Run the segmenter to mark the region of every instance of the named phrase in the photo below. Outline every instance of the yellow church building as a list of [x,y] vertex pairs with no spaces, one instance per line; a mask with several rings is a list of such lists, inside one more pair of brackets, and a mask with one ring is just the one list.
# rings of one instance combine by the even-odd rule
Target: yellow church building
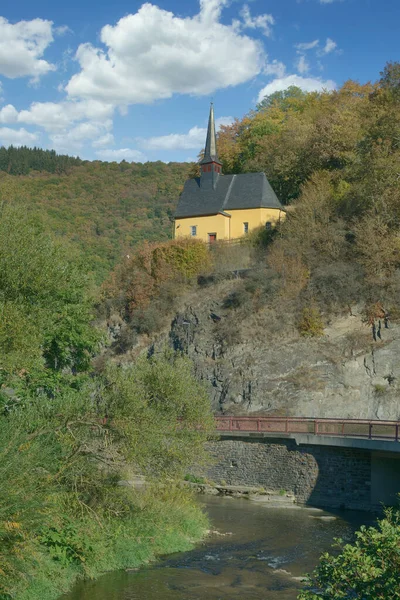
[[263,226],[270,229],[286,216],[285,209],[281,204],[266,177],[265,173],[254,173],[223,175],[221,162],[218,157],[213,104],[211,104],[204,157],[200,162],[201,176],[186,181],[175,213],[174,236],[178,238],[191,236],[210,243],[219,240],[231,240],[240,238],[254,229]]

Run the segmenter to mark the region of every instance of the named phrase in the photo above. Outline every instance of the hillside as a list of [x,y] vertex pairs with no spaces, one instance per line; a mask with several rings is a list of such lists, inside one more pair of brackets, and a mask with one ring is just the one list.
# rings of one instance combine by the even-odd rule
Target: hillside
[[[181,265],[191,260],[190,248],[151,247],[118,266],[105,289],[107,302],[104,312],[113,335],[120,338],[114,344],[116,353],[129,352],[118,360],[130,360],[150,340],[136,337],[144,334],[157,346],[167,343],[188,353],[195,363],[198,378],[207,382],[214,410],[240,412],[253,411],[320,416],[398,418],[398,370],[396,360],[399,345],[400,293],[400,64],[388,64],[376,84],[345,83],[339,91],[307,94],[294,87],[265,99],[256,110],[222,131],[218,140],[225,171],[266,170],[276,190],[293,205],[285,221],[274,232],[258,231],[241,246],[216,245],[210,253],[211,267],[204,263],[196,271],[198,279],[182,278]],[[167,256],[168,267],[175,263],[175,273],[157,270],[160,256]],[[245,279],[236,278],[239,269],[245,269]]]
[[[70,240],[79,246],[89,267],[93,271],[98,282],[102,281],[122,255],[144,240],[165,240],[171,237],[173,212],[190,165],[175,163],[105,163],[97,161],[69,166],[60,174],[32,170],[26,175],[16,175],[0,170],[0,202],[22,203],[33,211],[38,210],[44,217],[48,229]],[[64,169],[65,159],[60,166]]]

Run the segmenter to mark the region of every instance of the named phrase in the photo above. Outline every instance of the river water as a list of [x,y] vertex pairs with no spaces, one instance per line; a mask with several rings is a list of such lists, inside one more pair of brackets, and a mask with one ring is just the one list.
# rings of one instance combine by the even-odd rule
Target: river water
[[136,571],[110,573],[97,580],[78,584],[70,594],[63,596],[63,600],[236,600],[295,600],[300,586],[298,578],[313,569],[323,551],[328,550],[335,536],[351,540],[355,529],[371,519],[366,513],[344,512],[336,514],[299,508],[269,508],[265,505],[246,500],[215,497],[202,497],[201,501],[209,514],[213,529],[227,535],[214,535],[192,551],[169,556],[155,564]]

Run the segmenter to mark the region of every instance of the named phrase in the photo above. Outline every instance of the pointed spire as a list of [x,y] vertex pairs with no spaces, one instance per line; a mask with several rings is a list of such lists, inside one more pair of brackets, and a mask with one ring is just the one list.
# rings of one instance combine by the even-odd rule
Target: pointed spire
[[213,162],[220,164],[217,151],[216,136],[215,126],[214,109],[213,103],[211,103],[210,110],[206,142],[204,158],[199,162],[202,164]]

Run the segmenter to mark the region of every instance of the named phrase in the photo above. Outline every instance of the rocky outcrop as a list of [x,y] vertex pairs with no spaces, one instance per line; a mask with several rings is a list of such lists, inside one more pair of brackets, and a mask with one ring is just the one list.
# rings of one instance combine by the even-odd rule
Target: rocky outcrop
[[376,342],[372,338],[371,328],[364,324],[356,308],[347,316],[333,320],[321,338],[302,338],[294,329],[282,335],[277,327],[271,327],[271,316],[267,312],[249,313],[246,318],[237,319],[235,310],[224,308],[223,301],[215,294],[206,301],[200,297],[192,299],[174,318],[168,336],[169,342],[174,348],[187,352],[194,362],[197,377],[207,385],[214,411],[235,414],[248,413],[312,417],[379,419],[400,419],[400,325],[389,323],[389,328],[381,327],[381,339]]

